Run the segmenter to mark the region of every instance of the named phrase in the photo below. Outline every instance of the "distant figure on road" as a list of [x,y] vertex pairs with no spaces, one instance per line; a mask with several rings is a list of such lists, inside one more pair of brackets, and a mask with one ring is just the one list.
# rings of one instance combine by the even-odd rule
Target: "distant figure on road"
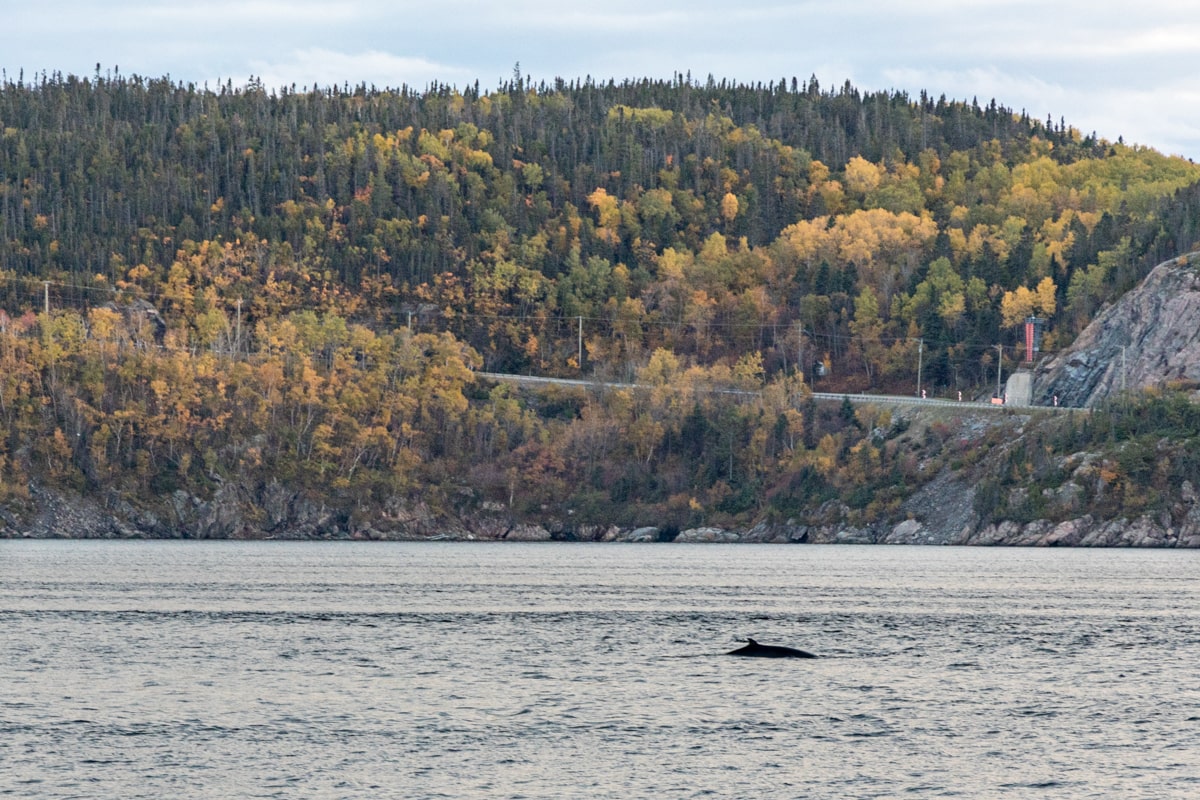
[[921,399],[926,399],[926,390],[922,388],[921,393]]
[[960,402],[962,402],[962,392],[960,389],[957,393],[959,403]]
[[1059,404],[1057,395],[1053,395],[1053,404],[1056,408]]

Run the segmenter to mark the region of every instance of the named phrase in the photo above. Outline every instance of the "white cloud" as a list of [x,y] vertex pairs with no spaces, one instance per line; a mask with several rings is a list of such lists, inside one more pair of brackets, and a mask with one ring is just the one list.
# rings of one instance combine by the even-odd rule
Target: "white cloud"
[[940,57],[968,57],[994,59],[1007,62],[1028,61],[1045,64],[1116,59],[1139,59],[1145,57],[1175,57],[1200,54],[1200,24],[1184,24],[1162,27],[1115,29],[1104,27],[1075,26],[1062,29],[1052,25],[1045,30],[1022,30],[1018,35],[1010,22],[999,22],[996,28],[972,39],[969,52],[963,53],[961,43],[945,41],[935,46]]
[[1077,37],[1075,41],[1068,43],[1056,56],[1061,57],[1118,58],[1130,58],[1142,56],[1183,55],[1200,54],[1200,25],[1175,25],[1170,27],[1162,27],[1136,30],[1106,38]]

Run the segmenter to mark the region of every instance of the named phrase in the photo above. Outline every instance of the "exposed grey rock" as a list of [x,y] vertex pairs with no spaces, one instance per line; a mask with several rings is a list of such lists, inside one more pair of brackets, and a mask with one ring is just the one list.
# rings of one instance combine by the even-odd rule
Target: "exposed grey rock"
[[469,527],[472,534],[479,539],[490,540],[507,538],[513,526],[511,518],[507,514],[481,513],[472,516]]
[[1057,524],[1035,544],[1041,546],[1076,546],[1093,523],[1090,515],[1082,518],[1069,520]]
[[1141,284],[1098,315],[1069,348],[1039,367],[1034,383],[1034,404],[1048,405],[1056,395],[1060,405],[1090,407],[1126,387],[1135,390],[1172,381],[1200,382],[1200,273],[1190,261],[1198,259],[1196,254],[1158,264]]
[[615,542],[620,534],[620,529],[615,525],[581,525],[577,530],[578,539],[582,542]]
[[816,519],[820,521],[822,525],[835,525],[847,519],[849,515],[850,511],[849,507],[844,503],[836,499],[824,502],[818,509],[816,515]]
[[619,531],[615,526],[606,526],[590,524],[585,524],[575,528],[574,535],[575,541],[592,542],[604,541],[607,534],[611,531]]
[[200,505],[195,526],[195,538],[204,539],[225,539],[237,537],[246,526],[237,487],[233,484],[224,484],[217,490],[212,499]]
[[117,534],[113,524],[114,520],[97,503],[85,498],[68,498],[55,491],[34,487],[29,494],[36,510],[30,521],[24,527],[24,535],[33,538],[110,538]]
[[741,537],[737,532],[715,527],[702,527],[683,531],[675,538],[675,542],[696,543],[727,543],[740,541]]
[[294,493],[290,492],[277,481],[272,479],[263,490],[261,500],[261,507],[266,518],[265,523],[265,529],[269,531],[276,530],[283,526],[289,521],[292,503],[295,497]]
[[660,528],[656,527],[642,527],[633,530],[624,535],[623,540],[627,542],[639,543],[654,542],[659,541]]
[[1189,539],[1193,537],[1200,537],[1200,503],[1194,503],[1187,507],[1186,512],[1182,518],[1178,533],[1179,538],[1184,539]]
[[785,524],[770,524],[764,521],[756,524],[741,535],[740,541],[748,543],[788,543],[794,541],[803,541],[806,536],[806,529],[801,539],[791,539],[792,534],[796,526],[793,520],[789,520]]
[[807,533],[808,534],[807,543],[816,544],[827,544],[836,543],[838,535],[841,531],[840,526],[832,525],[809,526]]
[[872,544],[875,540],[870,531],[857,528],[846,528],[837,532],[834,537],[834,542],[840,544]]
[[1015,521],[1008,520],[986,526],[967,537],[963,544],[986,546],[1004,544],[1009,544],[1018,539],[1022,533],[1022,526]]
[[[974,510],[975,487],[967,482],[964,475],[946,469],[902,503],[901,509],[919,523],[921,530],[920,541],[893,541],[895,533],[894,528],[887,541],[891,543],[949,544],[958,542],[972,529],[975,517]],[[901,536],[909,536],[907,531]]]
[[809,526],[803,525],[797,525],[790,519],[788,524],[785,528],[785,532],[787,537],[787,541],[793,543],[805,543],[809,542],[810,530]]
[[1098,524],[1083,534],[1079,542],[1079,546],[1088,547],[1105,546],[1114,536],[1119,539],[1126,523],[1124,520]]
[[1135,520],[1128,530],[1127,537],[1129,546],[1142,548],[1151,547],[1162,547],[1167,546],[1172,538],[1172,532],[1169,528],[1162,525],[1161,521],[1157,521],[1148,516],[1141,516]]
[[928,537],[928,532],[922,524],[914,519],[909,519],[898,524],[885,536],[884,543],[891,544],[921,544]]
[[1051,532],[1055,526],[1050,520],[1036,520],[1021,527],[1020,532],[1015,540],[1001,543],[1016,546],[1035,546],[1042,542]]
[[1073,481],[1069,481],[1056,489],[1052,490],[1045,490],[1044,494],[1052,506],[1062,512],[1075,512],[1081,508],[1084,496],[1084,488]]
[[552,537],[549,531],[541,525],[519,524],[514,526],[507,532],[503,538],[507,541],[534,542],[542,542],[551,541]]

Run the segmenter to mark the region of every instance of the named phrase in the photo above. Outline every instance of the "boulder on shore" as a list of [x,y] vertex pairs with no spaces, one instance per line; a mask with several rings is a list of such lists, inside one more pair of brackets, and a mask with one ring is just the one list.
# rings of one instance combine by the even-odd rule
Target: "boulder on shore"
[[732,543],[741,541],[742,537],[735,531],[731,531],[716,527],[703,527],[684,530],[676,537],[675,542],[692,543]]

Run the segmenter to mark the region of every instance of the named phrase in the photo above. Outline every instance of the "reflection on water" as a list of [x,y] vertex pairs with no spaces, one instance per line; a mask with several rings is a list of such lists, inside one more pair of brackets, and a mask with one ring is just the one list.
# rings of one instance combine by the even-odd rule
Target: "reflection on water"
[[[1200,605],[1199,554],[1183,552],[783,546],[136,542],[0,542],[0,775],[0,795],[48,797],[699,797],[1200,797]],[[820,660],[781,661],[722,657],[743,636],[819,652]]]

